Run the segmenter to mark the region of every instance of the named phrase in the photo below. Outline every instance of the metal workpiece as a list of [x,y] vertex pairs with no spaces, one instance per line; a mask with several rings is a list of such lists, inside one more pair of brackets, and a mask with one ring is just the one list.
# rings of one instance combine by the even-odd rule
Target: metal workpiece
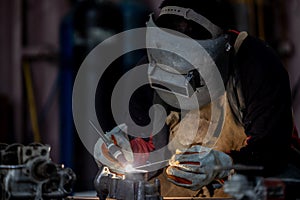
[[47,199],[63,199],[72,192],[72,188],[76,177],[73,171],[69,168],[65,168],[64,165],[54,163],[50,157],[50,146],[35,143],[27,146],[21,144],[1,145],[0,154],[0,192],[1,200],[12,199],[32,199],[36,200]]
[[97,194],[100,200],[112,199],[123,200],[161,200],[163,199],[160,194],[160,181],[157,179],[152,182],[147,182],[147,172],[140,170],[127,172],[123,175],[119,175],[110,171],[107,167],[103,167],[99,172],[96,177],[94,183]]

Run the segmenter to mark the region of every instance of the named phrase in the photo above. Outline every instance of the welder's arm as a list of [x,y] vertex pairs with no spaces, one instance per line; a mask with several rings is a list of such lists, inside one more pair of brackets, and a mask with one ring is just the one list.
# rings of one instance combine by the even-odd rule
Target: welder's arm
[[[289,145],[293,126],[292,121],[291,98],[290,88],[288,74],[282,65],[280,61],[269,48],[258,43],[255,51],[251,51],[251,56],[245,57],[241,55],[241,59],[237,61],[240,68],[240,79],[245,101],[246,108],[244,111],[244,119],[243,119],[245,131],[248,137],[248,145],[241,149],[240,151],[231,153],[234,163],[240,164],[264,166],[263,176],[272,176],[280,171],[287,161]],[[248,51],[256,41],[250,38],[242,44],[248,46],[247,50],[241,45],[240,52]]]
[[179,186],[185,187],[193,190],[197,190],[210,183],[214,180],[223,178],[229,176],[229,171],[223,171],[219,172],[214,170],[214,167],[217,166],[224,167],[232,165],[232,159],[227,155],[225,153],[198,145],[195,145],[188,149],[184,152],[178,152],[171,158],[169,162],[169,166],[166,170],[168,180],[175,184]]

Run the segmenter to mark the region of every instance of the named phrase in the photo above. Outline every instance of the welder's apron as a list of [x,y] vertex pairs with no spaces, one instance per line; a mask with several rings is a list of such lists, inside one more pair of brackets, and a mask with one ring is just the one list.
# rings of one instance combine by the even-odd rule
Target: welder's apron
[[[170,140],[172,140],[172,145],[168,146],[171,151],[177,150],[175,149],[178,148],[188,147],[192,143],[210,147],[216,150],[222,151],[226,153],[232,150],[238,150],[246,145],[246,140],[247,138],[244,132],[244,128],[236,121],[230,108],[227,98],[226,94],[220,98],[217,103],[220,108],[222,108],[221,111],[224,111],[223,119],[224,121],[222,129],[218,137],[214,137],[207,141],[206,142],[205,137],[210,125],[218,122],[211,122],[211,108],[210,104],[204,107],[199,110],[193,110],[187,113],[181,121],[179,118],[179,113],[173,112],[168,116],[166,122],[170,128]],[[161,183],[161,190],[162,196],[186,196],[188,197],[197,196],[198,191],[194,191],[177,186],[168,181],[164,171],[164,173],[159,176]],[[196,137],[192,136],[192,139],[189,135],[189,131],[190,132],[195,123],[195,119],[200,120],[199,125],[197,132]],[[221,190],[219,196],[226,196]],[[200,118],[196,115],[200,114]]]

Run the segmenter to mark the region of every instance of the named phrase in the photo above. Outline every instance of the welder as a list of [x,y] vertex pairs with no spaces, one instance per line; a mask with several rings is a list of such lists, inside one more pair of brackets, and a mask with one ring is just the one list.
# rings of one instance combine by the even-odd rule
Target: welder
[[[141,124],[147,124],[149,120],[148,109],[152,104],[162,104],[167,112],[164,128],[158,133],[148,138],[128,137],[124,132],[131,133],[130,126],[125,132],[118,126],[108,134],[116,143],[125,148],[124,152],[131,163],[141,158],[134,158],[130,147],[136,152],[144,152],[146,156],[151,152],[166,145],[173,155],[170,159],[164,173],[170,185],[162,190],[163,196],[176,196],[187,195],[182,188],[188,189],[190,195],[197,196],[203,186],[207,186],[217,180],[226,179],[230,171],[214,171],[213,166],[229,166],[235,164],[241,164],[251,166],[262,166],[263,170],[256,172],[258,176],[269,177],[285,177],[300,178],[300,170],[290,162],[290,148],[293,131],[293,121],[291,101],[291,94],[288,74],[276,53],[266,42],[252,36],[245,32],[240,32],[235,30],[233,10],[229,2],[217,0],[164,0],[160,7],[161,11],[158,17],[151,15],[147,24],[148,28],[154,27],[158,33],[147,35],[146,43],[152,46],[147,51],[147,55],[141,63],[149,63],[148,76],[151,84],[140,91],[145,92],[132,98],[131,103],[135,109],[131,112],[133,118]],[[99,147],[99,142],[95,147],[95,154],[101,164],[104,158],[104,164],[114,167],[116,162],[109,162],[107,157]],[[208,141],[204,139],[210,132],[210,126],[214,126],[216,132],[220,128],[220,133],[216,138],[213,134]],[[195,58],[188,61],[175,53],[182,52],[188,56],[195,54]],[[187,39],[195,41],[200,48],[186,47]],[[213,114],[212,106],[216,106],[217,121],[213,120]],[[192,132],[194,124],[198,124],[195,136]],[[221,77],[221,87],[217,87],[218,77]],[[218,71],[217,75],[213,74],[214,67]],[[211,71],[212,77],[207,77]],[[174,52],[167,51],[172,48]]]

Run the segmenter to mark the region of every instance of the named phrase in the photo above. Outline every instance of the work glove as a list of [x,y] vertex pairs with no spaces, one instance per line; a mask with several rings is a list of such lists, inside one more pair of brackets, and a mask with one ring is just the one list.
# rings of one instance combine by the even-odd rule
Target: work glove
[[148,141],[146,141],[143,139],[139,137],[132,139],[130,142],[132,150],[134,153],[134,159],[133,166],[136,167],[141,165],[145,165],[150,155],[150,151],[151,153],[155,148],[154,146],[152,137],[150,137]]
[[[133,158],[133,154],[129,140],[128,135],[124,132],[127,132],[127,126],[124,124],[120,124],[122,125],[117,126],[111,130],[112,131],[106,133],[105,136],[109,139],[116,145],[120,148],[128,164],[132,163],[134,159]],[[94,157],[98,167],[102,167],[104,165],[117,172],[123,172],[124,168],[123,163],[118,162],[109,152],[105,144],[101,138],[99,138],[95,145],[94,150]]]
[[169,166],[167,167],[166,172],[168,180],[177,185],[194,190],[198,190],[207,185],[214,180],[223,178],[229,176],[229,171],[218,171],[214,170],[215,165],[221,167],[224,166],[232,166],[232,159],[226,154],[220,151],[198,145],[195,145],[183,152],[178,150],[172,157],[169,162]]

